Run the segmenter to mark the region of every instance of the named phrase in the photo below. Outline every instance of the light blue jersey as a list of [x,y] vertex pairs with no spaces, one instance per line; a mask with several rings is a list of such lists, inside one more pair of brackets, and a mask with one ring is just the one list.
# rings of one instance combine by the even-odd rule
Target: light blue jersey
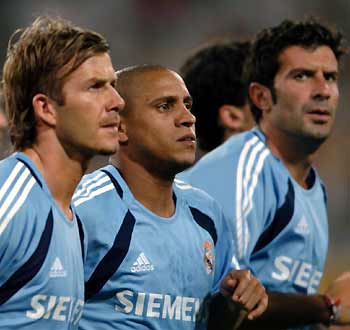
[[78,224],[76,219],[69,221],[57,206],[48,189],[43,178],[29,158],[24,153],[16,153],[0,162],[0,329],[12,330],[54,330],[77,329],[84,301],[84,285],[82,243],[83,236],[82,225]]
[[303,189],[291,176],[280,160],[271,154],[265,143],[265,138],[261,131],[257,129],[252,130],[235,136],[219,147],[202,158],[193,168],[179,175],[181,179],[206,191],[220,203],[236,237],[237,250],[241,267],[250,269],[268,290],[273,291],[286,292],[313,293],[318,289],[324,266],[328,243],[328,231],[325,194],[323,186],[313,168],[309,176],[309,189]]
[[169,218],[159,217],[147,209],[134,198],[126,183],[116,168],[109,165],[84,177],[73,198],[79,217],[86,227],[88,240],[87,262],[85,266],[86,288],[86,301],[83,316],[80,323],[80,329],[87,330],[126,330],[135,329],[170,330],[205,329],[205,298],[218,290],[220,281],[231,268],[233,256],[232,249],[232,239],[223,220],[222,213],[215,202],[206,193],[177,182],[173,188],[176,205],[175,214]]

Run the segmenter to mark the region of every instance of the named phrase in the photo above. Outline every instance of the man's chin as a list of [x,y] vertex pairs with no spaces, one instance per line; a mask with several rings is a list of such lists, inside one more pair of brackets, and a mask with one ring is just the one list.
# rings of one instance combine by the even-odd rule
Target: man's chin
[[193,156],[193,159],[180,162],[177,164],[177,168],[176,171],[178,171],[174,174],[177,174],[184,171],[185,170],[189,168],[194,165],[195,161],[195,159]]
[[157,173],[161,175],[163,177],[167,179],[171,179],[175,177],[178,173],[180,173],[189,168],[194,164],[194,160],[192,161],[180,161],[182,162],[177,161],[169,162],[165,165],[166,164],[163,164],[164,166],[157,165],[156,168]]
[[118,152],[119,150],[119,145],[117,145],[112,147],[107,148],[109,147],[102,148],[98,150],[97,149],[96,155],[105,156],[110,156]]
[[321,144],[326,141],[329,137],[331,133],[330,130],[317,130],[319,131],[310,132],[309,137],[315,143]]

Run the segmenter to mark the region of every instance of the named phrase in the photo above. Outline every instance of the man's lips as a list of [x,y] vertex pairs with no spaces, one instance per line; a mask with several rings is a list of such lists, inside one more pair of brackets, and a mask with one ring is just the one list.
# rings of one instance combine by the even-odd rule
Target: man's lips
[[320,108],[317,108],[310,110],[306,113],[313,114],[322,115],[326,115],[330,116],[331,114],[329,110]]
[[102,129],[107,130],[112,132],[117,133],[119,129],[119,122],[105,122],[107,123],[103,123],[101,126]]
[[329,110],[318,108],[320,109],[314,109],[307,112],[306,115],[314,120],[314,121],[322,123],[327,122],[328,122],[331,117],[331,113]]
[[195,142],[196,140],[196,138],[194,134],[187,134],[185,135],[184,135],[177,140],[177,141],[182,142],[188,141],[189,142]]

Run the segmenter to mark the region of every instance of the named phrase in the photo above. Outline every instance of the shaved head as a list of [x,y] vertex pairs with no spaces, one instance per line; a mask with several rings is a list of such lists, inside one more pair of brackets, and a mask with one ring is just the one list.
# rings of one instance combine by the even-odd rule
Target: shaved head
[[124,109],[120,114],[123,116],[127,115],[133,103],[133,99],[138,95],[142,94],[148,86],[149,81],[147,78],[148,74],[155,73],[163,72],[176,73],[167,68],[159,65],[140,65],[138,66],[131,66],[123,69],[116,72],[117,80],[117,88],[118,92],[122,97],[125,101],[126,105]]

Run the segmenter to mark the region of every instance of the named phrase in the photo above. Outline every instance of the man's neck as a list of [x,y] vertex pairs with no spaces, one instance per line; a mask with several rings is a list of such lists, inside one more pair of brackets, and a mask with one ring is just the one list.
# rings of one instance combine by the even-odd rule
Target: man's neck
[[266,138],[266,143],[270,150],[272,154],[281,160],[288,170],[289,172],[296,182],[305,189],[308,188],[307,179],[311,169],[312,164],[319,146],[311,146],[299,139],[293,137],[275,133],[274,134],[263,132]]
[[62,148],[55,148],[51,145],[46,145],[45,143],[38,145],[36,144],[29,148],[24,149],[23,151],[33,162],[41,173],[53,197],[57,204],[62,210],[69,220],[73,217],[70,206],[72,197],[77,185],[81,179],[86,169],[86,165],[76,160],[72,159],[66,154]]
[[165,179],[153,174],[138,163],[126,158],[122,157],[119,161],[112,160],[113,165],[117,167],[121,172],[126,183],[136,199],[148,209],[152,212],[159,216],[167,218],[172,216],[175,212],[175,203],[173,199],[173,178]]

